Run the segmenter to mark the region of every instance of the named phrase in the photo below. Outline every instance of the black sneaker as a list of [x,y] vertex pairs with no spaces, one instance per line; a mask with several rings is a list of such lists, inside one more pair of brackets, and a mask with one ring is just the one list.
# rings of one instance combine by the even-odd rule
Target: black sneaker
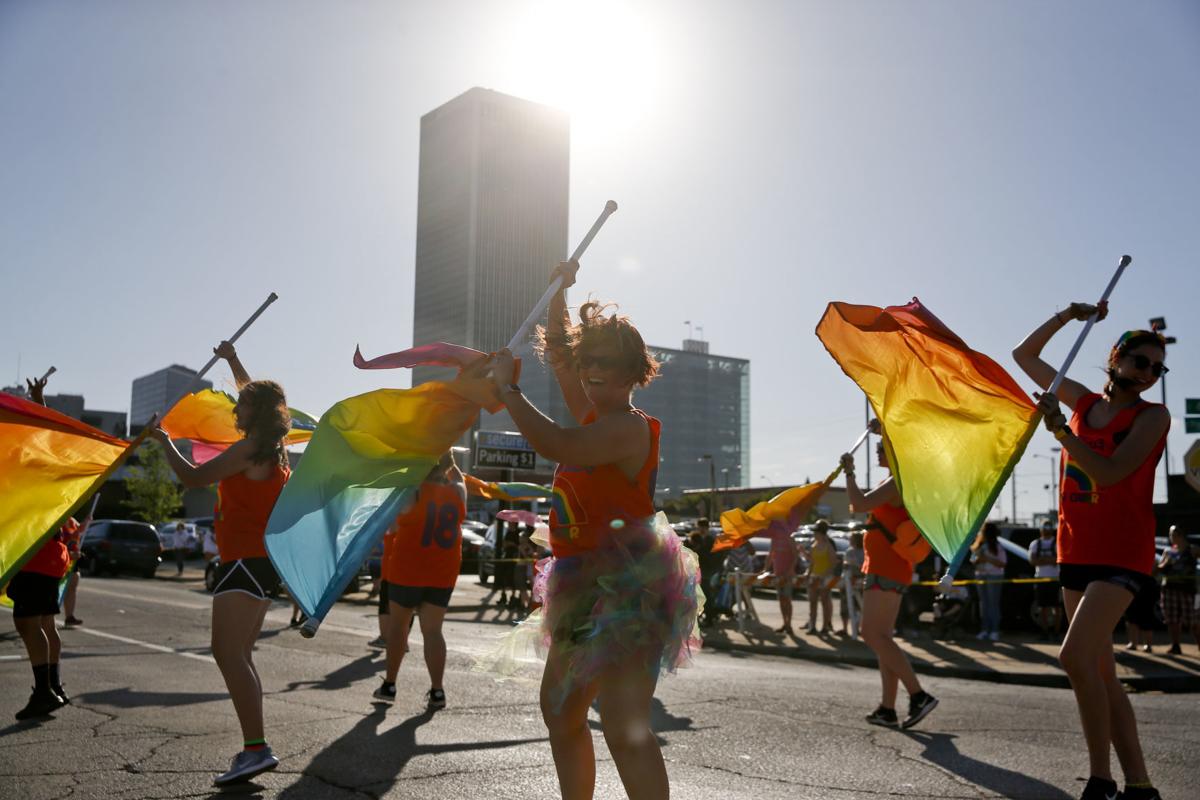
[[1162,800],[1161,796],[1154,787],[1130,787],[1126,784],[1126,788],[1117,796],[1122,800]]
[[52,712],[66,705],[59,696],[48,690],[41,692],[34,690],[26,706],[15,714],[15,719],[23,720],[49,716]]
[[929,714],[938,704],[938,700],[926,692],[923,691],[910,698],[909,712],[908,716],[902,724],[903,729],[907,729],[917,724]]
[[388,702],[394,702],[397,694],[395,684],[383,681],[381,685],[373,694],[374,698]]
[[899,727],[898,717],[894,709],[880,705],[877,709],[865,718],[868,723],[885,727],[894,728]]
[[440,710],[446,708],[446,699],[444,690],[431,688],[426,694],[429,710]]
[[60,686],[51,686],[52,691],[60,698],[64,705],[71,704],[71,699],[60,684]]
[[1088,780],[1084,790],[1080,797],[1080,800],[1118,800],[1121,796],[1116,783],[1110,780],[1107,780],[1092,776]]

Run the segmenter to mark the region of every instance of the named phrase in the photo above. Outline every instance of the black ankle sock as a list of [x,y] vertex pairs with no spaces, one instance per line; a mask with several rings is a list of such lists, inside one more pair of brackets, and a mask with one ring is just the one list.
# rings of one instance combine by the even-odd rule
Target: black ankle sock
[[52,689],[56,691],[61,689],[61,684],[59,667],[60,667],[59,663],[51,663],[47,665],[49,668],[49,684]]

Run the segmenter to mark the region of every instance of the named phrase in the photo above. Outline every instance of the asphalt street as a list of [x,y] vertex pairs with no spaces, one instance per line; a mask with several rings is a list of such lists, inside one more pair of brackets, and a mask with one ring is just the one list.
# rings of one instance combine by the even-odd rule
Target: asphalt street
[[[418,630],[401,673],[398,702],[389,706],[371,700],[384,662],[365,642],[376,634],[373,607],[341,603],[312,641],[287,628],[290,606],[280,601],[271,609],[255,656],[266,690],[267,739],[282,762],[278,770],[236,789],[217,792],[210,784],[241,745],[233,710],[208,649],[210,597],[196,585],[164,579],[84,579],[77,612],[86,626],[64,631],[63,679],[75,702],[41,723],[10,722],[28,697],[31,673],[7,615],[0,613],[0,718],[0,797],[138,799],[247,795],[268,798],[556,798],[557,783],[537,705],[537,670],[533,666],[503,683],[471,667],[511,625],[511,616],[489,609],[454,615],[445,628],[451,653],[446,681],[448,708],[433,715],[424,712],[425,675]],[[662,744],[675,798],[714,798],[1074,798],[1081,790],[1087,764],[1072,695],[1064,690],[925,677],[942,706],[909,733],[870,727],[861,719],[878,701],[878,678],[872,670],[767,656],[704,651],[693,666],[661,681],[655,702],[655,729]],[[1152,776],[1166,799],[1194,797],[1200,759],[1200,724],[1195,695],[1141,693],[1133,698]],[[625,797],[594,717],[598,761],[597,798]]]

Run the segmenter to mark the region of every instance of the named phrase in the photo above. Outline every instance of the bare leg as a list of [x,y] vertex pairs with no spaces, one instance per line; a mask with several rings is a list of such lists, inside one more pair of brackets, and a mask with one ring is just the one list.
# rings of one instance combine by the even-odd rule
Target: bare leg
[[422,602],[417,611],[423,638],[424,657],[430,677],[432,689],[442,689],[447,649],[442,630],[446,608]]
[[393,684],[396,680],[404,655],[407,650],[407,641],[412,619],[415,609],[402,606],[393,601],[389,601],[389,613],[387,617],[388,630],[385,635],[386,643],[386,674],[385,681]]
[[72,571],[68,579],[68,583],[64,597],[63,607],[65,616],[68,620],[73,619],[76,605],[77,589],[79,581],[79,573],[76,571]]
[[823,625],[822,630],[828,632],[832,630],[832,625],[833,607],[830,587],[827,582],[821,581],[822,586],[820,599],[823,613]]
[[807,584],[807,589],[809,612],[808,628],[815,630],[817,621],[817,611],[819,600],[819,592],[817,579],[809,577]]
[[212,621],[212,652],[230,693],[245,741],[262,739],[264,735],[261,682],[252,661],[252,651],[270,602],[238,592],[225,592],[214,597]]
[[61,654],[61,640],[55,624],[55,617],[52,615],[44,615],[39,618],[42,630],[46,638],[48,647],[47,654],[47,663],[56,664],[60,662]]
[[1068,631],[1059,653],[1059,660],[1067,673],[1076,697],[1089,756],[1091,775],[1111,780],[1110,744],[1116,749],[1127,781],[1134,783],[1147,782],[1147,776],[1132,707],[1116,677],[1111,641],[1113,629],[1133,598],[1128,591],[1113,584],[1093,581],[1083,593],[1064,589],[1064,595],[1069,623]]
[[563,800],[590,800],[593,796],[595,780],[595,759],[591,733],[587,725],[588,710],[599,689],[594,685],[583,686],[568,695],[560,708],[554,707],[554,697],[565,676],[566,666],[558,648],[552,646],[543,676],[540,695],[541,709],[548,732]]
[[50,646],[44,630],[41,616],[14,618],[14,625],[26,648],[32,666],[37,666],[49,663],[50,653]]
[[[896,689],[894,681],[902,682],[910,696],[921,692],[921,686],[905,653],[894,641],[893,633],[902,597],[899,593],[879,590],[870,590],[863,593],[863,610],[860,628],[862,639],[872,650],[879,660],[885,706],[894,708]],[[888,693],[892,696],[888,702]]]
[[655,676],[643,667],[634,666],[626,668],[608,670],[599,680],[598,704],[605,739],[630,800],[663,800],[670,795],[668,778],[658,741],[651,729],[650,722],[651,703],[656,683]]

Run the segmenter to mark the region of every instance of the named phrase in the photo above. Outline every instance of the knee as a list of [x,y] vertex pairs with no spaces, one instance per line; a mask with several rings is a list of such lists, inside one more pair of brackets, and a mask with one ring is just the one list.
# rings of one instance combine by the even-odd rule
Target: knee
[[555,710],[547,699],[543,698],[541,706],[543,722],[546,726],[549,737],[552,741],[559,741],[577,736],[581,733],[588,735],[585,715],[581,717],[565,713],[560,710]]
[[1086,674],[1095,661],[1084,648],[1074,645],[1069,639],[1060,647],[1058,654],[1058,661],[1066,673],[1073,678]]
[[656,740],[647,721],[624,719],[614,721],[601,717],[601,725],[605,740],[611,753],[617,758],[622,753],[640,751]]

